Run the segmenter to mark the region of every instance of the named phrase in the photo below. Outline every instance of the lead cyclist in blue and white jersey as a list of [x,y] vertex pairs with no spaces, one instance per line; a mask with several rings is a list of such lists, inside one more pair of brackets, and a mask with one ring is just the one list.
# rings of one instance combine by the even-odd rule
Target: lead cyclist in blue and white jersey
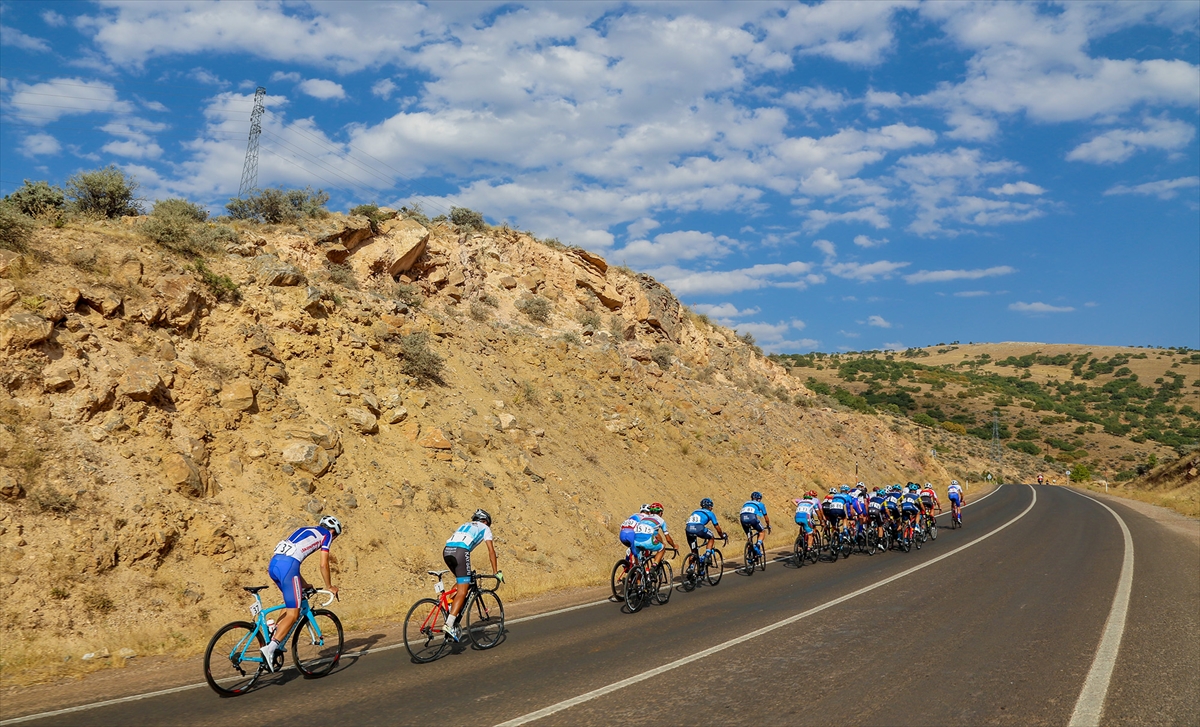
[[[685,534],[689,548],[693,553],[697,553],[697,541],[702,538],[706,540],[706,549],[712,549],[716,537],[726,537],[713,511],[714,503],[710,498],[704,497],[700,503],[700,509],[695,510],[687,519],[685,527]],[[715,535],[709,528],[710,523],[717,530]]]
[[959,511],[965,503],[965,496],[959,483],[957,480],[953,480],[947,488],[947,496],[952,506],[953,517],[959,517]]
[[446,542],[443,552],[443,558],[449,569],[454,573],[458,586],[445,627],[448,635],[458,640],[458,632],[455,626],[455,621],[466,599],[471,573],[470,552],[481,543],[486,543],[493,573],[503,582],[503,573],[499,571],[491,528],[492,518],[484,509],[476,509],[471,521],[460,526]]
[[311,554],[320,550],[320,570],[326,589],[337,596],[338,590],[331,582],[329,558],[329,549],[332,541],[343,532],[341,523],[334,516],[324,516],[316,526],[300,528],[278,543],[268,566],[268,573],[283,595],[284,609],[271,640],[260,649],[269,671],[274,672],[276,668],[276,654],[282,649],[282,643],[276,639],[285,639],[298,616],[303,589],[310,586],[300,573],[301,564]]

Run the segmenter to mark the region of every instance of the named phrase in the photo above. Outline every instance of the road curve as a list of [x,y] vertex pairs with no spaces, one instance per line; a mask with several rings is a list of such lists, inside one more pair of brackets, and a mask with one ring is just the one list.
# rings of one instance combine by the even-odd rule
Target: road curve
[[[1061,487],[1006,486],[965,511],[966,528],[940,531],[938,541],[910,554],[892,553],[794,568],[775,563],[751,578],[728,572],[719,586],[674,595],[670,602],[629,616],[610,603],[511,625],[507,641],[489,652],[469,651],[417,666],[402,648],[348,659],[325,679],[304,681],[291,672],[270,678],[257,691],[237,699],[220,699],[204,688],[39,719],[26,724],[113,725],[291,724],[316,717],[350,724],[500,724],[674,662],[821,606],[936,559],[1007,524],[985,540],[848,600],[657,676],[530,722],[539,725],[732,723],[750,720],[768,724],[1067,724],[1094,659],[1113,601],[1126,549],[1120,524],[1102,505]],[[1103,707],[1104,724],[1196,724],[1200,709],[1200,546],[1110,498],[1109,504],[1131,531],[1137,560],[1126,626]]]

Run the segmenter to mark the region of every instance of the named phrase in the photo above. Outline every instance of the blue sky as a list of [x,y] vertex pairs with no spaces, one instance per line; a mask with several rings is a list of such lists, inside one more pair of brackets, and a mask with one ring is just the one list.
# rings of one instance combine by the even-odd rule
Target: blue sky
[[1200,3],[879,3],[816,4],[774,2],[698,3],[11,2],[0,4],[0,191],[7,193],[27,178],[60,182],[76,171],[114,163],[137,176],[148,199],[183,196],[218,210],[238,189],[255,86],[268,88],[258,183],[325,188],[337,210],[365,201],[396,204],[418,201],[432,214],[457,204],[654,274],[692,307],[757,338],[768,351],[848,350],[1001,340],[1200,347]]

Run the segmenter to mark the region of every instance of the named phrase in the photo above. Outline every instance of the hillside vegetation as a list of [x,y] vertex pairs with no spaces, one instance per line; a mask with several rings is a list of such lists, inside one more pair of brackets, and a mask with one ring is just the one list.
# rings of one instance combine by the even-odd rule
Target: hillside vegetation
[[[216,625],[245,613],[243,586],[263,584],[273,545],[293,528],[332,512],[348,527],[333,549],[335,580],[344,589],[339,611],[351,628],[376,618],[396,618],[429,589],[424,569],[438,566],[444,538],[478,506],[493,512],[508,599],[605,581],[615,554],[618,523],[644,501],[660,500],[674,529],[704,495],[716,499],[718,516],[731,521],[751,490],[761,490],[781,525],[774,538],[790,538],[788,498],[804,489],[863,479],[872,483],[980,478],[988,466],[986,446],[966,435],[924,429],[901,416],[863,414],[812,392],[748,341],[691,313],[653,278],[609,265],[597,255],[505,227],[490,227],[478,213],[457,208],[444,218],[364,204],[349,215],[327,213],[319,191],[277,191],[231,207],[238,217],[214,220],[186,200],[160,201],[149,214],[128,216],[130,199],[109,210],[71,208],[49,187],[45,208],[0,204],[0,532],[0,641],[4,681],[94,667],[108,660],[79,661],[84,651],[187,652],[201,647]],[[1037,460],[1029,458],[1012,475],[1029,477]]]

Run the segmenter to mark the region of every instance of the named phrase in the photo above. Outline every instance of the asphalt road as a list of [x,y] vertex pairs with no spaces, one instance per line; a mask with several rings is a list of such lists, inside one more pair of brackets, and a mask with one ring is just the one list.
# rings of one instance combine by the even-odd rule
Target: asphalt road
[[[404,648],[348,659],[326,679],[303,681],[292,671],[268,679],[252,694],[228,700],[199,689],[36,720],[37,725],[290,725],[314,721],[337,724],[499,724],[638,675],[782,621],[936,559],[1009,523],[978,543],[843,602],[634,684],[555,712],[532,725],[673,724],[1068,724],[1097,650],[1120,575],[1125,546],[1119,523],[1102,505],[1060,487],[1005,486],[964,512],[966,528],[939,530],[939,540],[909,554],[895,552],[794,568],[775,562],[751,578],[728,571],[719,586],[675,593],[668,604],[625,615],[616,604],[598,605],[512,625],[505,642],[486,653],[468,650],[425,665],[412,664]],[[1103,711],[1105,724],[1198,724],[1200,712],[1200,547],[1124,505],[1111,504],[1132,532],[1136,562],[1127,623]],[[780,528],[771,545],[791,542],[792,528]]]

